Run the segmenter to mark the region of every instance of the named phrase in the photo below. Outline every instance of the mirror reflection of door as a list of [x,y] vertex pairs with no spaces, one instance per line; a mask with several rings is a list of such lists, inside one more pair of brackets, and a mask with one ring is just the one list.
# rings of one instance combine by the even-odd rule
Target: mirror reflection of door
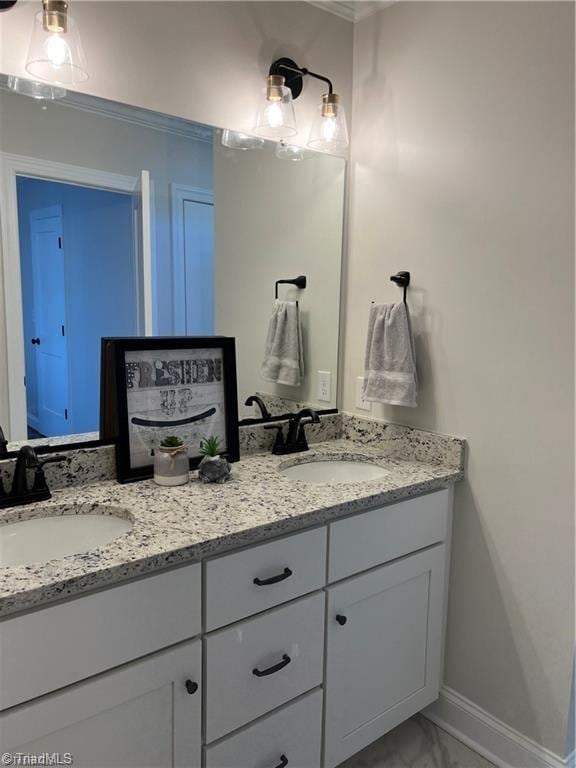
[[28,437],[37,437],[92,432],[99,429],[100,341],[102,336],[138,335],[139,330],[139,313],[138,300],[140,273],[134,241],[134,202],[131,194],[19,176],[17,187],[25,349]]
[[214,199],[212,191],[183,185],[171,184],[171,193],[173,265],[174,281],[173,291],[174,299],[174,327],[177,334],[196,336],[215,334],[215,308],[214,211]]
[[29,394],[27,402],[27,411],[30,436],[68,434],[68,362],[66,329],[65,270],[62,243],[62,215],[60,205],[30,211],[30,263],[34,312],[25,312],[26,376]]

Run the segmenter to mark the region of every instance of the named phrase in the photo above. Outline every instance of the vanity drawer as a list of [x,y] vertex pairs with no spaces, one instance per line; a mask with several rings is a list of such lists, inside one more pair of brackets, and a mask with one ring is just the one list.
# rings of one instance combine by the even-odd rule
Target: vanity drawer
[[324,592],[315,594],[205,637],[206,686],[206,742],[212,742],[322,683],[323,671],[323,649],[325,598]]
[[330,583],[440,542],[446,538],[451,500],[449,489],[445,489],[417,497],[407,499],[335,522],[330,525],[330,534],[328,579]]
[[284,765],[290,768],[320,768],[322,723],[322,691],[318,690],[260,720],[238,733],[205,750],[205,768],[276,768]]
[[206,631],[221,627],[319,589],[326,584],[326,528],[322,527],[293,535],[208,561],[206,565]]
[[79,681],[199,634],[201,630],[201,565],[195,564],[172,570],[49,606],[43,609],[7,619],[0,623],[0,711]]

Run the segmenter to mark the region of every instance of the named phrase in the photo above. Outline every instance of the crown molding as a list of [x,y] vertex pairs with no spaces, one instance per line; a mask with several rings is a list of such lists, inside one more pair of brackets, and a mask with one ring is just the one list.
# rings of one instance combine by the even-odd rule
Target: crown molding
[[[211,143],[213,139],[213,127],[166,114],[77,92],[68,91],[65,97],[49,103],[76,109],[105,117],[109,117],[142,127],[199,141]],[[4,90],[9,93],[15,92],[7,86],[4,76],[0,75],[0,91]],[[29,98],[22,94],[17,94],[22,98]]]
[[110,101],[75,92],[68,92],[66,96],[59,104],[91,113],[116,119],[160,132],[168,133],[203,142],[213,142],[213,127],[197,123],[173,116],[117,102]]
[[378,11],[391,5],[399,0],[308,0],[308,3],[327,12],[345,19],[353,23],[372,15]]

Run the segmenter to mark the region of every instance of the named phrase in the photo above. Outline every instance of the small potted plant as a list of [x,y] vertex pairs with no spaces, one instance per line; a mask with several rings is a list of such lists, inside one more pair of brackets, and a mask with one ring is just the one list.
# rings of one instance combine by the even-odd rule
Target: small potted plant
[[182,440],[176,436],[168,436],[161,441],[159,448],[155,449],[154,460],[154,480],[158,485],[167,486],[175,486],[185,484],[189,482],[189,462],[188,451]]
[[230,466],[227,460],[219,455],[221,448],[219,438],[215,436],[211,436],[201,441],[200,448],[200,453],[203,457],[200,463],[198,471],[200,480],[205,483],[223,483],[230,478]]

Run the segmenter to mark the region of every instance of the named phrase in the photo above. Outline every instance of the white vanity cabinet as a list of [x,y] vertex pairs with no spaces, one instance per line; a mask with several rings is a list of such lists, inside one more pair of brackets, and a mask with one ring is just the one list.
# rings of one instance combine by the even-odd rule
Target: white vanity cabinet
[[432,702],[437,697],[440,683],[445,551],[444,545],[439,545],[344,581],[328,589],[328,608],[325,693],[325,710],[326,768],[332,768]]
[[333,768],[433,701],[438,695],[441,679],[451,521],[452,492],[444,489],[354,514],[341,519],[212,558],[7,619],[0,623],[0,752],[71,753],[79,768]]
[[61,761],[69,759],[79,768],[201,768],[201,723],[202,719],[201,672],[201,642],[196,640],[156,654],[7,711],[0,717],[0,742],[3,752],[19,752],[34,755],[59,753]]

